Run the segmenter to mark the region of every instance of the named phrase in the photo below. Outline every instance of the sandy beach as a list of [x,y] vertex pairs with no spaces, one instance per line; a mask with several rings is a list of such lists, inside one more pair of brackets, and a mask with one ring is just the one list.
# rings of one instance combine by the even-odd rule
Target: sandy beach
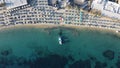
[[74,28],[78,30],[80,29],[81,30],[85,30],[94,31],[98,31],[102,33],[111,33],[116,35],[120,35],[120,33],[116,33],[116,30],[114,29],[104,28],[100,27],[102,28],[99,27],[91,26],[80,25],[66,24],[19,24],[15,25],[11,25],[9,26],[0,27],[1,30],[0,31],[8,30],[12,29],[23,28],[30,28],[28,27],[35,28],[53,28],[60,27],[71,28],[75,29]]

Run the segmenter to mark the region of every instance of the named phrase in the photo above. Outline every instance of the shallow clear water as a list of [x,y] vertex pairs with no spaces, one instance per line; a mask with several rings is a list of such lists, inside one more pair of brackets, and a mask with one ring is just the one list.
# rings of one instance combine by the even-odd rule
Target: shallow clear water
[[[51,28],[46,29],[38,28],[32,28],[28,27],[30,28],[21,28],[5,30],[4,31],[0,31],[0,68],[120,68],[120,62],[119,58],[120,54],[120,37],[116,36],[111,33],[102,32],[89,30],[78,30],[69,28],[55,28],[49,29]],[[58,42],[58,36],[60,29],[62,30],[62,37],[63,37],[65,42],[63,45],[59,45]]]

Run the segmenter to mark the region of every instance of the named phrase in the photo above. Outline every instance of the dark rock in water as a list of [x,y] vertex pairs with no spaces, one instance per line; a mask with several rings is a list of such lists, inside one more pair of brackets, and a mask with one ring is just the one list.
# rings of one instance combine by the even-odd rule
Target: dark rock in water
[[116,64],[116,67],[119,68],[120,68],[120,60],[118,60]]
[[37,55],[42,55],[43,53],[43,51],[39,49],[36,49],[35,52]]
[[103,52],[103,56],[109,59],[110,60],[114,59],[114,51],[110,50],[105,50],[107,51]]
[[0,65],[0,68],[6,68],[6,66],[4,65]]
[[18,65],[23,65],[27,63],[26,59],[24,57],[20,57],[16,60]]
[[70,54],[68,57],[68,60],[73,61],[75,60]]
[[7,61],[6,57],[0,57],[0,64],[6,64],[7,62]]
[[107,67],[107,63],[103,63],[103,66],[106,67]]
[[90,60],[95,61],[96,61],[96,57],[90,57]]
[[1,53],[2,56],[7,56],[12,53],[12,50],[10,49],[5,49],[7,50],[2,50]]
[[2,50],[1,55],[7,56],[9,53],[9,51],[5,50],[7,51],[3,51]]
[[44,57],[40,58],[40,57],[36,59],[37,60],[31,63],[30,64],[30,68],[64,68],[65,66],[68,62],[67,58],[57,55],[49,55],[48,57]]
[[[10,60],[6,57],[0,57],[0,65],[6,66],[9,65],[13,65],[14,64],[12,60]],[[1,66],[0,68],[2,68]]]
[[69,37],[63,36],[61,37],[63,41],[62,41],[64,44],[69,42],[71,41],[67,38]]
[[95,64],[95,68],[106,68],[107,67],[107,63],[102,63],[98,61],[96,61]]
[[17,65],[22,66],[23,65],[27,65],[28,63],[27,59],[26,59],[23,57],[18,57],[16,60]]
[[86,60],[84,61],[80,60],[78,61],[77,61],[69,66],[69,68],[91,68],[91,64],[90,60]]
[[15,57],[13,60],[10,56],[7,61],[7,64],[10,65],[14,65],[16,60]]
[[110,68],[114,68],[112,65]]

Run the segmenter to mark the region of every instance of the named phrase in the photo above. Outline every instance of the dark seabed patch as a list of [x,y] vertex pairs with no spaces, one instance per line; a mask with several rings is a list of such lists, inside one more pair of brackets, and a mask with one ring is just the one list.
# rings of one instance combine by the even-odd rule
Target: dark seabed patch
[[75,62],[68,67],[71,68],[91,68],[91,61],[89,60],[84,60],[86,61],[80,60],[79,60]]
[[110,60],[114,59],[114,51],[110,50],[105,50],[107,51],[103,52],[103,56]]
[[95,68],[106,68],[107,67],[107,63],[101,63],[100,61],[96,61],[95,64]]

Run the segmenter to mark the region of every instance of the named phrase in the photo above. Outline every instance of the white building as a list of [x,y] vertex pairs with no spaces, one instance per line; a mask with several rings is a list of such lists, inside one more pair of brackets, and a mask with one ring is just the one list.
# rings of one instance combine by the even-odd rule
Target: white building
[[6,4],[6,8],[9,9],[14,8],[19,6],[26,5],[27,4],[27,0],[4,0]]
[[88,0],[74,0],[74,3],[78,4],[82,4],[86,2]]
[[113,18],[120,19],[120,4],[117,4],[117,3],[105,0],[94,0],[92,3],[91,7],[92,9],[96,9],[100,11],[101,11],[102,15],[107,16]]
[[4,0],[0,0],[0,4],[4,3]]

